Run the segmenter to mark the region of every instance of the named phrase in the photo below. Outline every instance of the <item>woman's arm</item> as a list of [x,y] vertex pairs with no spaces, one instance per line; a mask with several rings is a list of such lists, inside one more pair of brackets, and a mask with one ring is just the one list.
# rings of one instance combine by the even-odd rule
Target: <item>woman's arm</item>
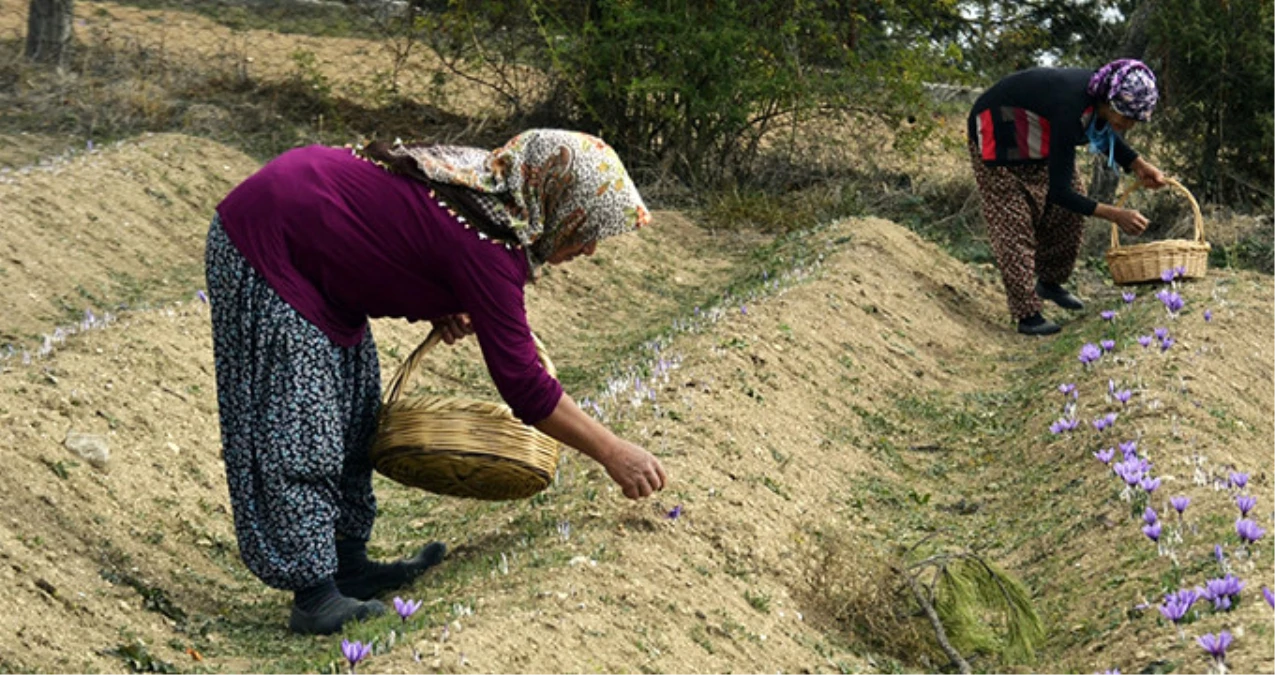
[[537,429],[559,441],[578,450],[601,464],[627,498],[636,499],[648,496],[664,488],[667,478],[659,461],[646,450],[619,437],[582,411],[565,391],[550,415],[534,425]]

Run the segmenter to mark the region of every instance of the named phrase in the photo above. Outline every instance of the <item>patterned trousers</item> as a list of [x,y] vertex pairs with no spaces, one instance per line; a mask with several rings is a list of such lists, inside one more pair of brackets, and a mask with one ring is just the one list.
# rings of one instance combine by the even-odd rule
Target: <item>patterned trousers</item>
[[[982,160],[977,144],[972,141],[969,145],[974,173],[980,194],[992,250],[1000,269],[1011,315],[1016,321],[1040,312],[1042,305],[1034,290],[1036,280],[1061,284],[1068,280],[1073,270],[1083,235],[1083,216],[1048,202],[1048,167],[1043,164],[1003,166],[987,166]],[[1083,186],[1077,172],[1072,181],[1073,190],[1083,193]]]
[[380,404],[380,374],[376,348],[369,330],[361,344],[347,348],[336,345],[284,301],[239,253],[224,231],[218,218],[213,219],[206,244],[206,275],[211,305],[219,413],[225,466],[239,550],[244,564],[267,585],[284,590],[300,590],[333,576],[337,570],[336,537],[368,540],[376,513],[368,453]]

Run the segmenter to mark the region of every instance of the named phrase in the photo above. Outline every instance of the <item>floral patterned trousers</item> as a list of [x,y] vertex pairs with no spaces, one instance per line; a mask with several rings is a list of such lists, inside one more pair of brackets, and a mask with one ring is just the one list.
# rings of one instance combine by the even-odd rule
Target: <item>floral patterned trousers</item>
[[361,343],[348,349],[335,344],[284,301],[238,252],[215,216],[209,231],[206,252],[206,275],[211,305],[218,399],[223,453],[239,550],[246,567],[268,585],[285,591],[306,588],[334,575],[337,569],[336,538],[368,539],[376,512],[368,453],[380,404],[380,374],[376,348],[369,329]]
[[[978,186],[992,250],[1000,269],[1011,316],[1018,320],[1040,312],[1042,305],[1035,293],[1035,280],[1062,284],[1067,281],[1073,270],[1083,235],[1083,216],[1048,202],[1048,167],[1043,164],[988,166],[982,161],[977,144],[972,141],[969,146],[975,178]],[[1073,189],[1080,193],[1083,188],[1078,173],[1073,176]]]

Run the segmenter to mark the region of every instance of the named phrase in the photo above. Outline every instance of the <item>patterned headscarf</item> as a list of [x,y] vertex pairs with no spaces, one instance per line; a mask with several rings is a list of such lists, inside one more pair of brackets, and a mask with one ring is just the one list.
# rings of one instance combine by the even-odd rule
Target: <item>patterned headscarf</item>
[[494,151],[455,146],[423,145],[396,145],[388,151],[393,158],[410,158],[423,176],[432,183],[464,188],[485,218],[499,229],[512,232],[527,254],[533,270],[561,246],[586,244],[636,229],[650,222],[650,214],[616,152],[599,138],[579,132],[542,129],[525,131]]
[[1158,94],[1155,77],[1150,68],[1140,61],[1132,59],[1120,59],[1102,66],[1091,78],[1087,87],[1087,93],[1091,96],[1108,102],[1115,111],[1131,119],[1143,122],[1148,121],[1158,100]]

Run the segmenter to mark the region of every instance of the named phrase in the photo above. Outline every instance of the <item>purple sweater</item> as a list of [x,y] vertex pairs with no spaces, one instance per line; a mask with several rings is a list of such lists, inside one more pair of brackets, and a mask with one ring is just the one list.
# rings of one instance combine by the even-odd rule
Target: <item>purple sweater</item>
[[482,240],[431,197],[429,186],[413,179],[394,175],[340,147],[308,146],[283,153],[235,188],[217,207],[225,232],[241,253],[281,297],[339,346],[354,346],[364,338],[368,318],[393,317],[411,321],[430,320],[460,312],[469,313],[489,373],[501,395],[519,419],[531,425],[550,415],[562,395],[562,387],[539,363],[526,316],[523,290],[529,271],[524,251]]

